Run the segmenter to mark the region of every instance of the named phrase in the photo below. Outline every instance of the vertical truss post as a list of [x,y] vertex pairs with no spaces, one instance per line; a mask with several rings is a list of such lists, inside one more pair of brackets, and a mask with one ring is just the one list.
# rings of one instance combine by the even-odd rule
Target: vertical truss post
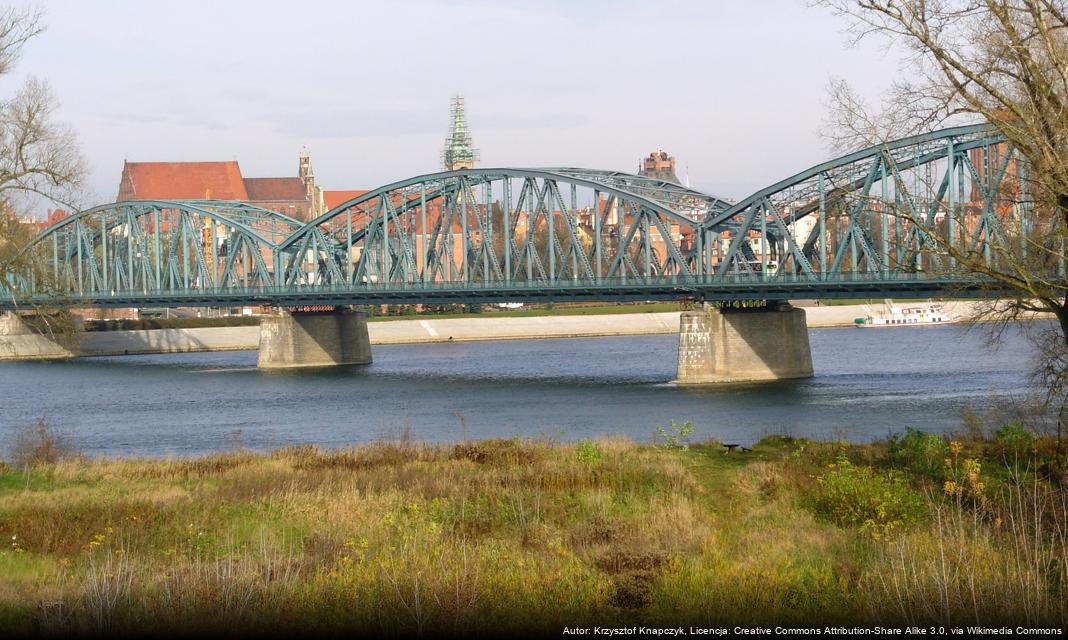
[[133,240],[135,219],[128,208],[124,208],[126,237],[127,269],[127,289],[132,292],[136,289],[136,280],[133,266],[134,252]]
[[898,267],[901,265],[903,257],[903,248],[901,245],[901,219],[899,213],[902,205],[901,200],[900,190],[895,182],[895,191],[894,196],[895,200],[893,225],[894,229],[894,244],[895,266]]
[[[767,231],[766,224],[768,215],[772,213],[769,209],[767,204],[765,204],[762,211],[758,210],[760,214],[761,253],[760,258],[760,277],[761,281],[767,281],[767,269],[766,271],[768,245],[766,231]],[[777,212],[773,215],[778,215]]]
[[[982,218],[978,224],[976,239],[979,240],[980,229],[985,229],[986,238],[983,244],[983,257],[985,264],[990,265],[992,261],[990,247],[993,230],[986,218],[988,213],[992,214],[995,206],[997,189],[992,176],[993,165],[990,145],[985,145],[980,149],[981,163],[984,172],[983,179],[979,186],[982,193]],[[968,218],[966,209],[962,206],[962,220],[965,224]],[[964,178],[962,169],[961,176],[961,191],[964,192],[963,184]],[[968,232],[966,226],[962,233],[962,239],[967,236]]]
[[189,289],[189,247],[187,223],[187,215],[183,210],[179,215],[179,220],[180,232],[179,237],[182,253],[182,280],[183,288]]
[[75,224],[74,232],[75,232],[76,251],[77,269],[77,282],[79,295],[83,294],[83,274],[82,255],[83,251],[82,244],[82,238],[81,221],[79,218]]
[[[948,236],[947,242],[950,248],[955,248],[955,235],[956,191],[955,168],[956,162],[954,146],[952,138],[947,138],[947,159],[948,163],[947,170],[949,182],[947,195],[948,199],[948,212],[947,216]],[[955,258],[950,255],[949,262],[951,268],[955,267]]]
[[107,219],[106,214],[103,213],[101,223],[101,236],[102,258],[102,288],[105,293],[109,292],[108,281],[108,258],[107,235]]
[[638,205],[637,213],[641,218],[641,231],[644,248],[644,272],[646,283],[649,283],[652,273],[652,258],[651,237],[649,229],[648,213],[642,205]]
[[53,275],[54,281],[53,285],[58,288],[60,283],[59,264],[58,233],[52,233],[53,267]]
[[379,199],[381,215],[380,227],[382,235],[382,246],[381,271],[379,283],[383,285],[389,281],[391,266],[389,247],[389,234],[388,211],[386,200],[387,196],[383,195]]
[[502,220],[504,229],[504,260],[505,264],[504,277],[506,283],[511,283],[511,278],[512,262],[511,255],[512,235],[511,188],[511,177],[505,176],[503,182]]
[[155,286],[157,290],[162,289],[161,272],[161,243],[160,210],[157,208],[153,208],[153,231],[155,254]]
[[705,263],[705,267],[703,281],[706,282],[715,274],[714,263],[714,256],[717,249],[718,237],[718,233],[715,233],[711,230],[701,230],[700,232],[704,237],[704,254],[703,259]]
[[882,270],[882,274],[885,279],[889,276],[889,231],[887,214],[888,204],[888,186],[887,179],[886,162],[882,162],[880,167],[881,187],[880,215],[881,219]]
[[579,270],[578,263],[578,252],[583,250],[579,236],[580,230],[578,226],[577,211],[577,187],[573,182],[571,185],[571,219],[569,227],[574,230],[574,236],[571,241],[572,245],[571,250],[573,276],[573,280],[578,280],[578,274]]
[[695,243],[693,250],[695,269],[695,274],[699,280],[702,278],[705,271],[703,267],[704,249],[704,238],[705,234],[703,230],[697,228],[694,233]]
[[467,285],[470,280],[469,258],[470,252],[470,243],[468,225],[467,196],[468,186],[465,179],[461,176],[459,179],[459,183],[458,195],[460,199],[461,235],[461,242],[462,248],[461,259],[463,284]]
[[[213,290],[217,290],[219,286],[217,223],[214,219],[209,217],[207,221],[210,231],[209,233],[210,237],[212,264],[211,273],[211,285]],[[276,269],[276,284],[282,284],[285,276],[281,273],[281,269]]]
[[819,211],[818,221],[819,231],[820,259],[820,280],[827,280],[827,245],[826,222],[826,202],[825,179],[824,172],[819,172],[818,177]]
[[352,255],[352,207],[346,208],[346,269],[347,287],[353,287],[354,269],[354,265]]
[[531,179],[527,177],[525,186],[527,207],[526,212],[527,224],[524,242],[524,251],[526,266],[526,279],[528,283],[533,279],[533,253],[535,249],[533,242],[533,238],[535,229],[537,204],[535,198],[537,190],[536,183]]
[[430,259],[430,248],[427,241],[430,237],[427,227],[426,210],[426,184],[424,181],[420,186],[419,220],[421,236],[420,251],[422,271],[422,283],[428,284],[431,270]]
[[552,181],[547,178],[543,180],[543,190],[538,196],[538,207],[544,206],[548,229],[548,246],[547,246],[549,261],[549,279],[550,283],[555,283],[556,279],[556,258],[555,221],[553,209],[553,199],[550,195],[552,191],[550,184]]
[[1027,236],[1029,232],[1028,224],[1029,212],[1031,204],[1028,191],[1029,171],[1027,163],[1018,157],[1018,165],[1017,177],[1019,189],[1019,222],[1020,244],[1021,256],[1026,260],[1028,253],[1028,247]]
[[490,269],[489,252],[492,251],[492,213],[490,207],[490,181],[483,182],[484,218],[486,221],[486,226],[482,231],[482,252],[483,262],[482,269],[484,282],[490,281]]
[[595,276],[598,283],[600,283],[602,276],[602,260],[603,250],[600,203],[600,192],[595,188],[592,208],[594,216],[594,246]]

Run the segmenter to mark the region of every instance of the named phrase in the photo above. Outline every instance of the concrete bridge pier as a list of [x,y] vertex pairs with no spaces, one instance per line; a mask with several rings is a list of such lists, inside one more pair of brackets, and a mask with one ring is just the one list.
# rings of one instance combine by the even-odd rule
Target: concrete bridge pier
[[350,308],[338,308],[332,311],[292,312],[281,310],[261,320],[258,367],[262,369],[275,369],[309,367],[323,367],[354,364],[368,364],[372,362],[366,314],[354,311]]
[[692,385],[765,381],[813,377],[813,372],[805,312],[786,303],[770,303],[768,307],[725,309],[706,308],[701,310],[682,312],[680,319],[679,350],[676,384]]
[[78,356],[78,341],[80,329],[68,335],[48,335],[37,332],[18,315],[12,312],[1,312],[0,317],[0,360],[39,360],[72,358]]

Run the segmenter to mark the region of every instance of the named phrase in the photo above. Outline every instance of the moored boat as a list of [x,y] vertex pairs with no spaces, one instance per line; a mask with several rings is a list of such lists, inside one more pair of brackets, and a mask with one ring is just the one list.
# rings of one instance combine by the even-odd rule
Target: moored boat
[[891,299],[885,299],[882,310],[875,312],[869,309],[867,315],[854,319],[854,326],[864,328],[898,326],[922,326],[951,324],[959,322],[959,318],[954,317],[945,312],[941,304],[931,302],[912,305],[894,305]]

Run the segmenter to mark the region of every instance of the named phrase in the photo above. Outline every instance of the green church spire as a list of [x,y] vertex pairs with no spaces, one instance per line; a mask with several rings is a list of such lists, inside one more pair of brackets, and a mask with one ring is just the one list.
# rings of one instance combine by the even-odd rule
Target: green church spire
[[453,100],[451,111],[452,117],[452,126],[450,135],[446,140],[442,158],[445,170],[454,170],[474,167],[475,162],[478,158],[478,150],[473,148],[470,135],[467,127],[463,97],[457,95]]

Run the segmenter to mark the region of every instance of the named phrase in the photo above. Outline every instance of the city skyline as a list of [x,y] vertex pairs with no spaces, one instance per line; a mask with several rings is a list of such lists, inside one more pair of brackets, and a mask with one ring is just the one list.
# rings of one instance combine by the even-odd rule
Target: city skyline
[[[296,153],[305,146],[312,153],[321,185],[335,189],[367,188],[438,169],[442,136],[449,130],[449,99],[464,94],[472,136],[482,152],[481,166],[577,166],[633,172],[636,161],[654,149],[665,149],[679,160],[680,179],[688,173],[695,189],[736,198],[833,155],[817,134],[828,78],[843,75],[874,102],[896,68],[896,57],[870,42],[850,49],[840,21],[825,10],[786,1],[766,2],[758,8],[687,3],[587,3],[577,8],[554,2],[491,4],[413,3],[404,11],[363,3],[314,2],[302,9],[309,28],[297,29],[286,5],[276,2],[214,6],[194,1],[179,8],[116,2],[91,5],[56,0],[44,3],[46,32],[28,44],[11,84],[30,74],[49,81],[60,103],[55,117],[75,129],[91,169],[89,185],[95,202],[111,201],[123,162],[237,160],[249,175],[291,175]],[[390,36],[390,29],[367,29],[367,24],[394,24],[404,20],[404,36]],[[360,37],[344,41],[355,28]]]

